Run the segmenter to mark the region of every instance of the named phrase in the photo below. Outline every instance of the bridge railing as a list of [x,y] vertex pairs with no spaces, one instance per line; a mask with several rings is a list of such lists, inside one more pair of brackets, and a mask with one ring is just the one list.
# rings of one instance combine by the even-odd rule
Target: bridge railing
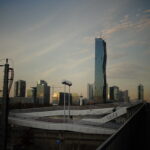
[[143,116],[145,115],[145,111],[144,110],[145,105],[144,103],[140,103],[138,108],[135,112],[125,123],[118,131],[106,140],[103,144],[99,146],[96,150],[131,150],[142,149],[144,144],[144,140],[145,139],[141,140],[142,136],[144,139],[144,133],[145,133],[144,129],[144,125],[145,119]]

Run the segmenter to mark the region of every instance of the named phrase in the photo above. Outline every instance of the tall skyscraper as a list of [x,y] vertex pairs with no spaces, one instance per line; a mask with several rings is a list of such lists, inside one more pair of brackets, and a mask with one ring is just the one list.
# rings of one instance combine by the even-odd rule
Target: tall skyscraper
[[144,100],[144,87],[141,83],[138,87],[138,99],[140,100]]
[[48,86],[46,82],[44,80],[40,80],[37,85],[36,92],[36,103],[41,104],[49,104],[50,102],[50,86]]
[[91,100],[93,99],[94,89],[94,84],[87,84],[87,97],[90,101]]
[[25,97],[26,91],[26,81],[20,80],[19,80],[15,82],[14,89],[14,97]]
[[111,86],[113,87],[110,87],[110,100],[119,101],[119,87],[115,86]]
[[95,82],[94,99],[95,99],[97,103],[105,103],[106,101],[107,93],[107,91],[106,86],[107,88],[106,79],[106,63],[107,57],[106,46],[106,42],[101,38],[96,38],[95,41]]

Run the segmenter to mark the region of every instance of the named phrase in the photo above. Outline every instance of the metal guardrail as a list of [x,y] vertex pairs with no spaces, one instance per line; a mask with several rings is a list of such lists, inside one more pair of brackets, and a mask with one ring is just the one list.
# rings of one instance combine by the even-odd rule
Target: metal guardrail
[[141,138],[144,138],[144,126],[145,118],[143,116],[145,115],[144,106],[145,108],[145,103],[142,103],[137,105],[141,105],[136,111],[118,131],[107,139],[103,144],[99,146],[96,150],[134,150],[141,149],[143,150],[144,144],[144,139]]

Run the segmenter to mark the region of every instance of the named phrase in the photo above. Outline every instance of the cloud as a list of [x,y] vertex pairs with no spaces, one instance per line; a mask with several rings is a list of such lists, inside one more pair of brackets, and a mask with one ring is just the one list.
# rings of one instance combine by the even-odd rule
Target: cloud
[[[64,77],[68,76],[71,77],[69,76],[76,77],[74,76],[79,77],[77,74],[80,72],[76,72],[76,68],[75,70],[74,68],[79,66],[86,62],[94,57],[94,55],[89,55],[91,56],[87,56],[77,60],[71,59],[66,60],[66,62],[61,63],[54,66],[51,66],[51,65],[47,67],[43,70],[44,69],[40,70],[37,70],[39,71],[35,73],[39,76],[41,77],[39,78],[45,79],[43,78],[48,78],[53,76],[54,79],[54,77],[58,78],[56,77],[58,74],[60,79],[60,72],[62,77],[64,76]],[[55,77],[54,74],[57,74]]]
[[32,32],[44,27],[46,25],[51,21],[52,21],[52,17],[51,20],[49,16],[48,18],[46,18],[39,22],[32,25],[32,26],[25,30],[25,32]]
[[90,51],[88,50],[90,49],[80,49],[82,50],[78,50],[70,54],[70,56],[81,55],[79,54],[84,54]]
[[150,13],[150,9],[146,9],[148,10],[144,10],[145,13]]
[[129,54],[125,51],[119,51],[116,53],[112,52],[108,54],[109,59],[113,59],[114,60],[122,58],[127,56]]
[[[88,56],[87,56],[77,60],[74,60],[70,59],[68,65],[69,63],[69,68],[74,68],[86,62],[87,61],[88,61],[93,58],[94,58],[94,55],[90,55]],[[75,63],[74,64],[74,62],[75,62]],[[71,64],[71,65],[70,66],[70,64]]]
[[130,20],[129,22],[128,15],[125,15],[123,19],[119,21],[121,22],[115,26],[108,29],[103,30],[102,32],[105,37],[111,37],[109,36],[115,32],[117,32],[121,30],[125,30],[126,29],[133,26],[133,24]]
[[140,21],[134,24],[133,25],[134,28],[138,30],[136,31],[141,31],[148,27],[149,29],[150,25],[150,18],[146,16],[143,17],[139,20]]
[[87,44],[92,44],[94,39],[95,39],[96,36],[87,36],[83,38],[83,42]]
[[[138,14],[139,18],[136,19],[138,20],[131,20],[128,15],[123,16],[123,18],[117,23],[115,24],[117,25],[112,26],[109,28],[104,29],[99,32],[98,32],[93,35],[87,36],[83,38],[83,42],[85,42],[87,44],[92,44],[94,39],[96,38],[94,37],[99,37],[99,36],[105,39],[107,39],[111,37],[113,33],[116,33],[123,30],[130,31],[131,29],[135,31],[135,32],[139,32],[144,30],[145,29],[149,29],[150,27],[150,18],[148,14],[150,10],[145,10],[146,14]],[[131,42],[130,45],[135,44]]]
[[143,77],[146,78],[148,78],[149,74],[150,76],[149,71],[150,67],[139,65],[141,64],[135,64],[127,62],[121,62],[123,63],[116,64],[109,66],[108,70],[108,74],[110,79],[130,79],[134,80],[143,79]]
[[138,41],[140,40],[131,40],[133,41],[129,41],[125,43],[118,45],[119,48],[127,48],[133,46],[134,46],[137,45],[135,46],[140,45],[149,45],[150,43],[145,41],[140,41],[142,40]]
[[113,33],[123,30],[131,29],[135,29],[137,31],[141,31],[146,28],[149,27],[150,27],[150,18],[146,15],[142,15],[140,19],[136,21],[129,20],[129,16],[127,15],[125,15],[123,19],[119,21],[121,22],[112,27],[107,29],[102,30],[103,35],[107,38],[109,38]]
[[61,66],[56,66],[46,69],[46,71],[41,73],[41,78],[44,79],[42,78],[47,78],[49,76],[53,73],[58,71],[60,67]]
[[144,53],[146,56],[150,55],[150,46],[149,49],[145,50]]
[[59,37],[59,41],[58,43],[58,38],[55,38],[55,42],[54,40],[52,44],[48,44],[48,46],[41,48],[43,49],[38,49],[37,51],[33,51],[32,54],[31,54],[27,57],[21,60],[21,63],[28,63],[34,59],[35,58],[40,57],[47,54],[48,53],[53,51],[60,50],[62,48],[62,44],[63,45],[69,41],[69,40],[73,39],[76,35],[76,33],[74,33],[69,35],[65,38],[61,37]]
[[[68,74],[66,77],[69,79],[71,79],[78,80],[78,82],[82,82],[81,81],[77,79],[81,78],[80,79],[84,77],[87,75],[87,70],[85,71],[86,70],[78,72]],[[86,78],[84,78],[84,79],[85,79]]]

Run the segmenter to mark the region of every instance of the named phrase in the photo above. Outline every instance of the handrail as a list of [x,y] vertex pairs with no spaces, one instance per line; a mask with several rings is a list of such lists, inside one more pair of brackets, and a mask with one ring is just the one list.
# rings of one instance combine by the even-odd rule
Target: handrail
[[118,131],[109,137],[104,143],[99,146],[96,150],[106,150],[104,149],[108,147],[106,146],[110,146],[108,145],[113,142],[113,141],[120,133],[127,125],[128,123],[132,121],[132,120],[140,111],[145,105],[145,103],[142,103],[142,104],[138,110],[125,122],[125,124],[120,127]]

